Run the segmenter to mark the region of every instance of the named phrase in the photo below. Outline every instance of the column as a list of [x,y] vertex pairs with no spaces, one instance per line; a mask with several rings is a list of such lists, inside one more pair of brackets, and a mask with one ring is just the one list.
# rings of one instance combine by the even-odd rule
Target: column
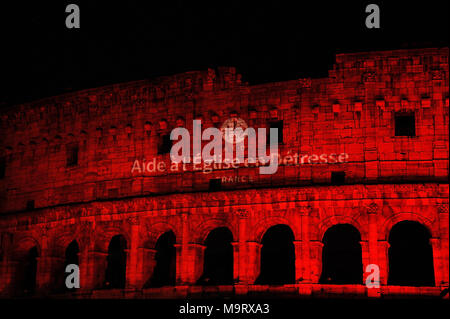
[[368,263],[373,264],[378,264],[378,247],[377,243],[378,237],[378,222],[377,213],[379,210],[378,205],[374,204],[369,205],[368,210],[367,208],[368,220]]
[[[367,267],[369,264],[373,264],[377,266],[380,271],[379,273],[378,284],[380,285],[384,283],[381,279],[382,273],[382,268],[385,268],[385,266],[380,264],[379,254],[378,239],[378,213],[380,209],[378,205],[372,202],[366,209],[367,213],[368,223],[368,241],[361,241],[362,256],[363,274],[362,282],[365,286],[367,277],[371,274],[366,272]],[[367,288],[367,295],[370,297],[381,297],[381,293],[380,288]]]
[[152,277],[154,272],[157,261],[156,260],[156,256],[157,250],[143,247],[138,249],[138,266],[137,270],[139,274],[135,285],[139,288],[146,288],[149,281]]
[[105,280],[105,275],[107,264],[107,259],[108,253],[99,251],[89,251],[86,257],[87,261],[86,265],[82,268],[86,271],[84,272],[85,284],[84,288],[90,290],[102,288],[104,284]]
[[49,294],[56,287],[59,282],[58,278],[64,278],[65,273],[63,267],[58,267],[64,263],[64,259],[59,257],[49,256],[47,251],[41,251],[42,256],[37,257],[37,262],[36,285],[36,292],[39,294]]
[[305,268],[304,267],[304,260],[302,259],[303,249],[303,242],[301,241],[294,241],[293,244],[294,244],[295,254],[295,283],[303,283],[304,281]]
[[[371,269],[370,272],[366,272],[368,264],[375,264],[379,267],[378,263],[374,260],[374,256],[370,252],[371,248],[373,248],[373,242],[371,247],[370,241],[360,241],[362,257],[362,280],[361,284],[366,285],[366,291],[368,297],[381,297],[380,288],[372,287],[367,287],[366,282],[367,277],[372,274],[374,270]],[[379,285],[380,283],[379,279],[375,278]],[[375,244],[376,246],[376,241]]]
[[[436,279],[436,284],[448,287],[449,283],[449,207],[448,203],[446,204],[442,204],[438,206],[438,218],[440,226],[440,236],[439,240],[440,246],[440,276],[439,283]],[[433,246],[433,256],[435,250]]]
[[369,249],[369,242],[367,241],[360,241],[361,250],[362,256],[362,264],[363,278],[361,278],[363,284],[365,284],[365,280],[367,275],[366,272],[366,267],[370,264],[371,264]]
[[256,242],[247,242],[245,246],[246,246],[247,263],[243,267],[245,271],[243,277],[241,281],[247,284],[253,284],[259,275],[260,274],[261,258],[261,249],[262,245]]
[[241,282],[240,278],[243,272],[240,268],[241,268],[241,249],[239,242],[232,242],[233,252],[233,281],[235,284],[239,284]]
[[377,253],[378,251],[378,263],[380,270],[380,284],[383,285],[387,285],[388,280],[389,268],[389,259],[388,257],[389,245],[388,241],[384,240],[379,240],[377,243],[378,248]]
[[430,242],[432,248],[433,260],[434,271],[435,283],[436,286],[440,286],[444,284],[444,272],[445,270],[448,274],[448,268],[447,270],[443,269],[442,264],[442,255],[441,250],[440,239],[438,238],[432,238],[431,237]]
[[42,295],[49,294],[56,285],[57,284],[53,279],[60,277],[64,277],[64,273],[59,273],[65,270],[58,266],[64,262],[63,258],[52,256],[50,251],[48,247],[48,238],[46,234],[49,229],[43,229],[43,235],[41,241],[41,247],[40,256],[37,257],[36,284],[36,293]]
[[5,259],[2,263],[3,265],[1,269],[0,276],[0,296],[5,295],[6,297],[10,297],[21,287],[18,287],[18,283],[14,280],[17,273],[18,267],[22,265],[20,262],[9,259]]
[[204,251],[206,248],[206,246],[194,243],[190,243],[185,246],[185,254],[183,264],[184,262],[184,270],[182,274],[182,280],[183,284],[191,285],[196,283],[198,279],[199,279],[203,272]]
[[185,282],[185,272],[184,268],[185,249],[183,244],[175,244],[174,246],[176,250],[176,285],[179,286],[184,284]]
[[323,243],[319,241],[310,241],[310,245],[311,267],[311,282],[314,283],[319,283],[319,280],[321,275],[322,267],[322,255]]
[[302,231],[301,234],[302,238],[302,242],[301,255],[297,255],[296,251],[296,260],[301,257],[301,275],[303,280],[302,283],[311,283],[311,266],[310,247],[309,228],[310,216],[309,218],[310,209],[301,212],[301,227]]
[[127,254],[126,280],[126,288],[134,289],[138,289],[142,288],[142,260],[138,260],[139,258],[139,247],[138,249],[139,241],[139,231],[140,227],[138,217],[133,217],[129,219],[131,225],[130,248],[128,249]]
[[184,212],[182,215],[182,233],[181,246],[176,245],[177,261],[176,273],[177,285],[190,285],[195,284],[200,277],[203,271],[203,263],[205,246],[195,243],[191,243],[189,234],[190,230],[188,218],[188,213]]
[[87,291],[92,289],[95,287],[90,286],[90,281],[92,274],[93,269],[94,268],[90,267],[89,260],[89,249],[84,249],[86,250],[82,250],[79,254],[79,258],[80,280],[80,289],[83,291]]
[[248,282],[248,279],[246,273],[246,265],[248,264],[248,260],[247,237],[247,227],[248,211],[241,209],[237,211],[238,221],[238,235],[237,242],[232,243],[233,247],[234,269],[234,273],[233,277],[235,283],[240,284],[253,284]]

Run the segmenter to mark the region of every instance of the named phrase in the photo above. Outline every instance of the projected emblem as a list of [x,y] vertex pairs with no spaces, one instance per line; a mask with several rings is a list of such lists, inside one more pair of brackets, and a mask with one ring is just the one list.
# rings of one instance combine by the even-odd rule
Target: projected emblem
[[[248,127],[246,123],[243,119],[235,117],[229,119],[224,122],[221,128],[222,135],[226,142],[230,143],[234,143],[234,142],[238,143],[243,141],[244,140],[247,133],[243,133]],[[243,131],[239,133],[240,130],[237,131],[235,130],[240,128]],[[236,137],[234,140],[234,136]]]

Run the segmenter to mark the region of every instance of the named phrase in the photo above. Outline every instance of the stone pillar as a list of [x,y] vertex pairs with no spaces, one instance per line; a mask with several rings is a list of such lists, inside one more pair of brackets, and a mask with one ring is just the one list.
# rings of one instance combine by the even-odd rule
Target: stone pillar
[[[48,247],[48,235],[47,237],[48,228],[42,229],[43,234],[41,240],[41,249],[40,254],[37,258],[36,283],[36,294],[42,295],[49,294],[56,285],[58,281],[57,278],[64,276],[63,269],[58,269],[58,266],[63,263],[64,259],[60,257],[54,257]],[[56,272],[57,270],[58,274]]]
[[83,291],[87,291],[93,289],[93,288],[90,284],[89,280],[90,278],[90,274],[93,270],[94,269],[90,267],[89,258],[89,251],[90,250],[87,249],[83,250],[79,253],[79,258],[80,280],[80,289]]
[[138,275],[135,284],[138,289],[145,287],[151,278],[153,274],[156,264],[156,258],[155,260],[157,250],[148,248],[142,247],[138,249],[137,266],[137,271]]
[[[366,285],[367,289],[367,296],[370,297],[376,298],[381,297],[381,293],[380,288],[372,287],[367,287],[366,282],[367,277],[375,272],[371,269],[370,268],[370,272],[366,272],[367,266],[370,264],[374,264],[378,266],[379,269],[380,267],[376,261],[375,263],[374,256],[371,255],[370,250],[373,246],[371,248],[371,243],[367,241],[362,241],[360,242],[362,254],[362,280],[361,284]],[[375,278],[375,280],[379,284],[381,284],[381,281]],[[376,241],[375,244],[376,246]]]
[[233,252],[233,281],[235,284],[239,284],[241,282],[240,277],[242,273],[241,266],[241,249],[239,242],[232,242]]
[[238,219],[238,235],[237,242],[232,242],[233,248],[233,253],[234,269],[233,276],[235,284],[250,284],[247,277],[246,272],[246,266],[248,263],[247,237],[247,225],[248,211],[242,209],[237,211]]
[[304,245],[302,241],[294,241],[293,244],[294,244],[295,254],[295,283],[303,283],[304,281],[305,268],[304,267],[304,260],[302,259],[303,249],[304,251],[303,245]]
[[[59,278],[64,277],[64,269],[58,266],[64,262],[64,258],[49,256],[47,251],[42,251],[42,256],[37,257],[37,262],[36,285],[36,292],[41,295],[49,294],[56,286],[60,282]],[[54,272],[59,269],[58,273]]]
[[84,275],[82,278],[85,278],[85,284],[84,289],[88,289],[90,290],[103,288],[105,280],[105,275],[107,264],[107,259],[108,253],[99,251],[89,251],[86,255],[87,263],[82,267]]
[[176,277],[177,285],[190,285],[195,284],[202,274],[203,270],[204,250],[207,248],[203,245],[190,242],[189,232],[190,232],[188,217],[188,213],[182,213],[182,240],[181,246],[176,246],[177,258]]
[[[367,276],[372,273],[366,273],[367,265],[373,264],[378,266],[379,272],[379,276],[378,284],[381,285],[386,283],[386,279],[383,281],[382,277],[386,275],[386,269],[385,260],[383,256],[384,254],[380,253],[380,248],[378,244],[378,213],[380,209],[378,205],[372,202],[367,208],[368,228],[368,238],[367,242],[361,242],[361,246],[363,269],[363,283],[365,286],[366,282]],[[381,297],[381,293],[380,288],[368,288],[367,293],[368,297]]]
[[8,297],[12,296],[20,287],[18,287],[19,283],[15,277],[20,266],[20,262],[9,259],[5,259],[2,263],[2,266],[0,274],[0,296],[4,295]]
[[379,210],[378,205],[374,204],[369,205],[368,210],[367,208],[368,220],[368,257],[369,263],[378,265],[378,247],[377,243],[378,239],[378,221],[377,214]]
[[447,271],[448,274],[448,269],[446,270],[443,269],[442,254],[441,244],[439,238],[432,238],[431,237],[430,242],[432,248],[433,260],[435,283],[436,286],[440,286],[444,284],[445,281],[443,271]]
[[256,242],[246,242],[246,249],[247,261],[243,268],[245,269],[244,274],[241,279],[242,282],[248,284],[253,284],[259,275],[260,274],[261,258],[261,249],[262,245]]
[[319,241],[310,241],[310,245],[311,267],[311,282],[314,283],[319,283],[320,275],[321,277],[322,267],[322,255],[323,243]]
[[[309,225],[310,219],[309,215],[310,209],[301,212],[301,232],[302,240],[301,255],[297,255],[296,251],[296,261],[299,257],[301,260],[301,269],[302,283],[311,283],[311,267],[310,246]],[[299,278],[298,276],[295,278]]]
[[377,249],[378,255],[378,263],[380,271],[380,284],[383,285],[387,285],[389,270],[389,262],[388,253],[390,245],[389,244],[386,240],[379,240],[377,243],[378,251]]
[[[436,279],[436,285],[444,286],[448,287],[449,283],[449,207],[448,203],[446,204],[442,204],[438,206],[438,218],[440,225],[440,237],[439,241],[440,245],[440,268],[439,283]],[[433,246],[433,256],[435,250]]]
[[186,252],[184,258],[184,270],[182,274],[182,283],[190,285],[195,284],[202,274],[203,273],[204,251],[206,248],[206,246],[198,244],[192,243],[186,244],[185,250]]
[[183,244],[175,244],[174,246],[176,250],[176,285],[178,286],[183,285],[185,281],[185,268],[184,263],[185,253],[185,249]]
[[6,295],[6,290],[10,281],[10,274],[8,270],[8,264],[5,256],[3,256],[3,258],[0,263],[0,298],[2,295]]
[[137,269],[143,264],[141,259],[141,265],[139,265],[139,253],[138,249],[139,241],[139,232],[140,228],[139,221],[137,217],[133,217],[129,219],[131,226],[131,235],[129,247],[127,254],[126,280],[126,288],[133,289],[138,289],[142,288],[142,269]]
[[366,271],[366,267],[370,264],[371,264],[369,249],[369,242],[365,241],[360,241],[362,257],[362,265],[363,277],[361,278],[361,282],[364,283],[367,275]]

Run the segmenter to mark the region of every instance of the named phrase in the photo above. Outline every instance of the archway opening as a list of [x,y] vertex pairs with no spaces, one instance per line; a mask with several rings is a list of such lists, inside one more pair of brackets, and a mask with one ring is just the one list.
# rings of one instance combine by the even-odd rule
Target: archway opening
[[230,230],[224,226],[211,231],[205,241],[206,248],[204,254],[204,262],[203,273],[197,283],[201,285],[228,285],[233,283],[233,248],[232,246],[233,236]]
[[127,244],[125,238],[121,235],[116,235],[111,239],[108,250],[107,262],[107,266],[105,276],[105,288],[124,288],[126,280],[126,250]]
[[294,238],[294,235],[290,227],[286,225],[277,225],[268,229],[264,235],[262,240],[261,257],[261,267],[260,274],[254,284],[265,284],[278,285],[295,283],[295,250],[293,242]]
[[36,246],[35,246],[28,250],[25,256],[24,265],[24,272],[22,288],[22,292],[26,295],[30,295],[34,294],[36,288],[37,270],[37,266],[38,250]]
[[353,226],[349,224],[339,224],[333,226],[327,230],[323,237],[322,266],[322,273],[318,283],[327,284],[361,284],[363,277],[363,271],[361,245],[361,237],[359,231]]
[[65,257],[63,273],[64,274],[63,283],[62,283],[65,290],[74,290],[67,288],[67,287],[65,283],[65,279],[68,275],[69,274],[65,272],[67,266],[71,264],[75,264],[75,265],[79,266],[79,246],[76,240],[73,240],[67,247],[65,251]]
[[175,235],[172,231],[168,231],[160,236],[155,246],[156,252],[155,258],[156,262],[152,276],[149,282],[148,287],[154,287],[171,286],[175,285],[176,275],[176,250],[174,246],[176,241]]
[[430,244],[430,234],[427,228],[418,222],[410,221],[402,221],[393,226],[390,232],[388,241],[390,245],[389,252],[389,264],[388,285],[417,286],[435,286],[434,270],[433,265],[433,255],[432,248]]

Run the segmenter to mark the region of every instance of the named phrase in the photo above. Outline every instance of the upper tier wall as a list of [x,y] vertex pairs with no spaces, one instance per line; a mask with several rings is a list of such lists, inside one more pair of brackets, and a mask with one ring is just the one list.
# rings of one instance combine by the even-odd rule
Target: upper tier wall
[[[345,183],[369,183],[411,181],[442,181],[448,179],[449,49],[444,48],[389,51],[338,55],[328,78],[296,80],[252,86],[243,82],[234,68],[191,72],[156,79],[115,85],[67,94],[12,107],[1,112],[0,135],[0,212],[15,211],[35,207],[43,207],[115,197],[177,192],[201,191],[209,189],[211,179],[222,179],[222,190],[248,187],[329,183],[333,171],[345,172]],[[190,167],[171,171],[169,154],[157,154],[163,138],[174,127],[183,126],[192,131],[192,119],[201,119],[203,128],[214,126],[220,127],[224,121],[235,116],[242,118],[250,128],[267,127],[272,120],[283,121],[283,142],[278,149],[283,161],[274,175],[261,175],[254,166],[235,169],[194,170]],[[414,115],[415,133],[413,137],[395,136],[395,115]],[[165,170],[157,172],[140,172],[132,169],[136,160],[143,162],[165,162]],[[342,153],[343,163],[308,163],[324,153],[328,161]]]

